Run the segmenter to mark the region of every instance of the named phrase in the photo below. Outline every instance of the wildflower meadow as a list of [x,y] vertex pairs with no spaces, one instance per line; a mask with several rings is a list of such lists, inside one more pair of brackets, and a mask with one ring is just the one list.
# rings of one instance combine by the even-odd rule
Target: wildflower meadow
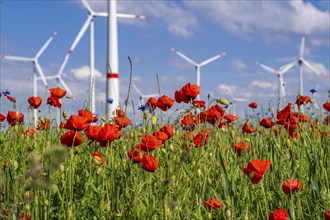
[[[141,123],[133,123],[126,112],[128,106],[119,106],[116,111],[103,116],[94,114],[88,109],[77,109],[76,114],[68,115],[61,100],[66,98],[66,91],[60,88],[51,88],[47,99],[32,97],[27,100],[30,106],[28,114],[17,111],[15,95],[7,91],[0,93],[0,101],[12,103],[13,107],[0,115],[0,219],[198,219],[287,220],[330,219],[330,143],[329,139],[330,101],[322,103],[317,111],[312,112],[306,107],[316,102],[309,96],[299,96],[294,103],[287,103],[279,109],[269,108],[264,110],[254,101],[247,106],[247,113],[254,117],[241,117],[231,111],[231,104],[225,99],[217,98],[206,100],[195,100],[200,92],[199,86],[188,82],[172,94],[165,94],[157,98],[150,98],[144,105],[138,106]],[[33,124],[32,112],[44,105],[48,106],[46,112],[40,112],[36,125]],[[174,114],[169,113],[174,103],[179,103],[180,109]],[[58,113],[62,116],[59,121],[53,116]]]

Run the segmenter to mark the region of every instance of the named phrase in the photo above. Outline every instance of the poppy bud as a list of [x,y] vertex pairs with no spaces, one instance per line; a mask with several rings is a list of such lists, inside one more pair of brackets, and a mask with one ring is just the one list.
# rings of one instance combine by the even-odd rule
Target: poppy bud
[[152,118],[152,124],[155,125],[157,121],[157,119],[156,115],[153,115]]
[[197,176],[200,177],[203,175],[201,170],[199,168],[197,171]]
[[45,205],[43,206],[48,206],[49,204],[49,200],[45,199],[43,203]]
[[228,219],[232,218],[231,217],[231,210],[230,209],[226,209],[225,212],[225,217]]
[[17,170],[18,166],[18,162],[16,161],[14,161],[13,164],[14,170]]
[[98,175],[102,172],[102,166],[99,166],[96,172]]
[[65,168],[63,164],[60,164],[60,172],[63,173],[65,169]]
[[169,149],[171,151],[175,150],[174,149],[173,144],[170,144]]
[[246,215],[245,214],[243,220],[248,220],[248,216]]
[[67,117],[67,111],[65,109],[62,114],[63,118],[66,119]]
[[219,99],[216,101],[223,105],[229,105],[230,104],[228,100],[223,98]]
[[102,155],[97,152],[94,152],[92,156],[93,156],[93,160],[96,165],[98,166],[102,166],[104,163],[104,158],[101,156]]
[[71,207],[68,207],[67,209],[66,216],[68,218],[65,218],[69,220],[73,218],[73,215]]
[[30,208],[30,204],[27,204],[25,205],[25,209],[28,213],[29,212],[31,207]]
[[162,148],[161,147],[161,151],[165,154],[167,154],[167,153],[166,149]]

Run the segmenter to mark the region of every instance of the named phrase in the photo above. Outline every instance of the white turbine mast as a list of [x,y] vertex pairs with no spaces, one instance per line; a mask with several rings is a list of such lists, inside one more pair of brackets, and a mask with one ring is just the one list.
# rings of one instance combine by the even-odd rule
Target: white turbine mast
[[[196,83],[199,87],[200,85],[200,69],[201,67],[206,65],[226,55],[226,53],[224,52],[215,56],[212,57],[200,63],[198,63],[193,60],[181,52],[175,49],[176,48],[171,48],[171,51],[175,53],[183,59],[185,60],[191,64],[195,66],[196,70]],[[199,99],[200,95],[199,96],[198,94],[197,99]]]
[[[304,51],[305,43],[306,33],[302,33],[302,37],[300,46],[299,55],[297,59],[293,62],[294,64],[298,65],[299,69],[299,95],[303,95],[303,83],[302,66],[303,64],[312,71],[318,76],[323,78],[324,76],[324,74],[319,72],[316,68],[311,65],[304,57]],[[289,68],[291,68],[295,65],[293,65]]]
[[7,56],[5,55],[1,56],[1,59],[11,60],[18,61],[28,62],[32,62],[35,71],[36,70],[39,74],[41,79],[46,87],[48,87],[48,84],[46,80],[45,76],[41,67],[38,60],[39,58],[43,53],[46,49],[57,34],[56,30],[51,36],[43,45],[41,48],[34,57],[29,57],[11,56]]
[[[59,77],[62,75],[68,61],[72,53],[81,39],[85,33],[88,27],[90,27],[90,89],[89,87],[90,95],[89,99],[90,109],[91,113],[95,113],[95,67],[94,32],[94,21],[95,17],[108,17],[108,13],[106,12],[95,12],[90,5],[87,0],[82,0],[82,3],[86,10],[87,10],[88,16],[85,22],[78,33],[66,55],[57,75],[58,79],[61,83],[63,86],[63,80]],[[132,15],[124,14],[117,14],[117,17],[143,19],[145,19],[145,16]]]
[[[107,32],[107,61],[106,68],[107,72],[106,93],[106,101],[107,99],[106,110],[107,117],[109,120],[112,116],[112,113],[118,108],[119,104],[119,75],[118,52],[118,37],[117,18],[125,18],[142,19],[146,19],[146,16],[123,14],[117,13],[117,0],[108,0],[108,5],[107,9],[108,13]],[[112,104],[107,102],[112,98]]]
[[151,94],[143,94],[139,88],[133,83],[132,85],[134,89],[140,96],[140,104],[143,105],[145,104],[144,99],[147,98],[155,97],[159,97],[160,95],[159,93]]
[[256,62],[256,64],[268,72],[274,74],[276,74],[278,78],[278,106],[279,108],[281,103],[283,106],[283,102],[286,96],[285,89],[285,85],[283,77],[283,73],[284,74],[295,65],[295,62],[290,63],[285,65],[278,68],[272,68],[266,65]]

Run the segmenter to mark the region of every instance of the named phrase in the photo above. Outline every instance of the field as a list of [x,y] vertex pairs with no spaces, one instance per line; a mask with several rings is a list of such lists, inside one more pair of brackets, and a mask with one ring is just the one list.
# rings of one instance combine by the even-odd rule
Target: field
[[[0,162],[3,166],[0,171],[0,219],[242,219],[246,220],[271,219],[330,219],[330,171],[329,110],[330,102],[325,103],[317,113],[312,114],[307,107],[314,101],[306,96],[299,97],[296,102],[300,107],[289,103],[277,112],[276,109],[260,110],[257,103],[251,103],[247,113],[252,117],[236,119],[229,111],[227,100],[218,99],[208,103],[193,101],[199,93],[199,87],[193,84],[187,84],[174,93],[175,99],[165,96],[152,100],[148,100],[148,105],[139,107],[143,123],[137,126],[131,123],[125,114],[125,105],[110,122],[104,117],[95,117],[87,110],[81,110],[75,115],[67,116],[60,101],[65,95],[65,91],[58,88],[50,89],[51,95],[42,105],[48,104],[50,118],[39,118],[36,130],[28,121],[32,114],[32,108],[38,108],[39,100],[35,98],[30,100],[30,115],[23,119],[21,114],[15,110],[15,100],[8,94],[3,94],[1,98],[3,102],[12,101],[14,106],[3,119],[0,124],[10,123],[9,128],[0,132]],[[176,117],[161,117],[175,102],[185,103]],[[59,108],[62,112],[61,123],[58,127],[52,117]]]

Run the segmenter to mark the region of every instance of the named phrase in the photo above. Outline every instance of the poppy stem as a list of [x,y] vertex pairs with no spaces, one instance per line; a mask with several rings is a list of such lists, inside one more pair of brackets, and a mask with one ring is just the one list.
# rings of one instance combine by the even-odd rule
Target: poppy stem
[[124,111],[126,112],[129,98],[130,97],[130,93],[132,81],[132,62],[130,57],[128,55],[128,58],[130,66],[130,72],[129,83],[127,97],[125,103],[125,107]]

